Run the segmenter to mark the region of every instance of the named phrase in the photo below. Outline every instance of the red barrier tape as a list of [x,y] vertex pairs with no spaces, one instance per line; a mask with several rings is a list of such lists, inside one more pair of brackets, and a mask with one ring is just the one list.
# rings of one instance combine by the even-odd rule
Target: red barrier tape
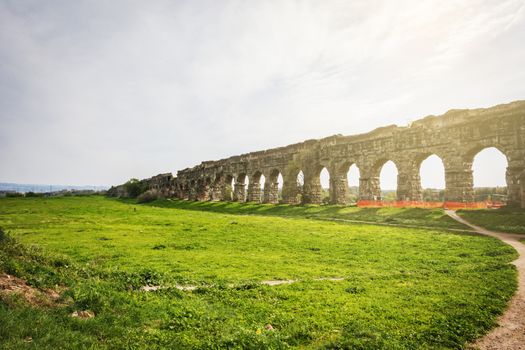
[[392,207],[397,208],[431,208],[460,209],[476,209],[499,208],[505,205],[501,202],[453,202],[449,201],[445,202],[435,202],[413,201],[375,201],[361,200],[357,202],[357,207],[370,208]]

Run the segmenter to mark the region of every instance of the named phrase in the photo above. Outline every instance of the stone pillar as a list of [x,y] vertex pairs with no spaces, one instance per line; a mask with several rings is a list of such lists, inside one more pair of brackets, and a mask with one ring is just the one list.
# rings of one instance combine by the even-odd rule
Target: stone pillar
[[246,200],[245,185],[244,183],[236,182],[235,181],[233,195],[233,200],[239,202],[245,202]]
[[222,189],[222,182],[220,179],[219,181],[215,181],[211,188],[210,195],[211,198],[209,199],[212,201],[218,201],[222,200],[223,196]]
[[267,203],[276,204],[279,202],[278,195],[278,183],[277,181],[273,181],[268,177],[265,182],[264,189],[264,203]]
[[303,203],[308,204],[322,204],[322,190],[320,182],[319,174],[313,174],[308,172],[305,173],[305,177],[303,189]]
[[248,184],[248,192],[247,201],[249,202],[253,202],[260,203],[261,201],[261,193],[260,184],[257,182],[253,181]]
[[300,193],[297,182],[297,177],[295,176],[284,176],[283,179],[283,203],[290,204],[299,204],[300,202],[298,198],[298,196]]
[[455,166],[445,169],[445,180],[446,184],[445,195],[445,201],[464,202],[474,202],[473,180],[471,164],[464,163],[460,166]]
[[522,206],[522,180],[524,169],[521,167],[512,167],[508,166],[506,172],[506,176],[507,190],[508,198],[507,205],[512,206]]
[[359,183],[359,200],[365,200],[369,201],[374,200],[381,200],[380,180],[378,176],[370,177],[365,177],[361,176]]
[[198,196],[197,195],[197,190],[196,185],[190,185],[188,193],[189,194],[188,197],[189,200],[196,201]]
[[190,192],[188,188],[189,187],[184,186],[181,190],[181,199],[188,200],[189,200],[190,196]]
[[200,201],[206,201],[210,200],[210,187],[205,183],[198,185],[197,194],[197,200]]
[[397,188],[396,195],[398,201],[422,201],[422,196],[421,181],[419,172],[414,169],[407,170],[403,170],[403,168],[400,168],[397,179]]
[[185,199],[187,200],[189,196],[187,188],[183,185],[179,185],[178,187],[177,194],[177,198],[181,199]]
[[334,171],[334,175],[330,177],[330,204],[345,205],[347,204],[347,200],[348,182],[346,172],[345,174],[337,173]]

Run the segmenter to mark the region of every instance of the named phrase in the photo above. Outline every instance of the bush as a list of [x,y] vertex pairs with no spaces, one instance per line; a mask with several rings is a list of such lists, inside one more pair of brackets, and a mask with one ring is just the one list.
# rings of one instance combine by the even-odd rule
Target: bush
[[137,179],[133,178],[124,184],[124,187],[129,197],[133,198],[137,198],[139,196],[143,193],[147,191],[147,184]]
[[158,190],[152,189],[143,193],[137,197],[137,203],[144,203],[151,202],[160,198],[160,194]]
[[41,193],[37,193],[30,191],[25,193],[25,197],[43,197],[43,194]]
[[23,193],[15,192],[8,192],[7,194],[6,192],[6,197],[10,198],[23,197],[24,195]]

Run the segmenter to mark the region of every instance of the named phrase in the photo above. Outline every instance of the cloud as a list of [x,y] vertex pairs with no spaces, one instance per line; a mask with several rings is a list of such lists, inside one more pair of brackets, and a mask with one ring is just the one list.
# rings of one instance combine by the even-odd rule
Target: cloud
[[0,1],[0,141],[1,178],[7,181],[94,184],[108,184],[121,182],[132,176],[141,177],[194,165],[205,159],[215,159],[337,133],[348,134],[365,132],[376,127],[393,123],[404,124],[410,119],[443,112],[450,108],[490,105],[524,97],[523,73],[517,71],[514,64],[525,59],[523,1],[492,1],[472,0],[460,2],[416,1],[389,2],[385,1],[273,1],[257,2],[233,1],[64,1],[5,1]]

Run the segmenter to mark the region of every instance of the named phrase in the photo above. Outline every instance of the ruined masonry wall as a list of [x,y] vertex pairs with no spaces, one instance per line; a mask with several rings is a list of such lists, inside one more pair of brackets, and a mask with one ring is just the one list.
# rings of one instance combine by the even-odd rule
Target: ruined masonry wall
[[[302,202],[316,204],[321,202],[320,170],[325,166],[330,174],[330,203],[345,204],[348,187],[346,177],[349,167],[355,163],[360,170],[360,200],[381,200],[379,174],[383,164],[390,160],[396,164],[398,171],[398,181],[397,196],[399,201],[418,201],[422,200],[419,170],[422,161],[432,154],[439,156],[445,165],[446,201],[469,202],[474,201],[473,192],[472,161],[475,155],[484,148],[495,147],[507,156],[508,164],[506,176],[510,204],[525,207],[525,101],[518,101],[485,109],[463,110],[452,110],[441,116],[431,116],[415,121],[408,127],[386,126],[365,134],[350,136],[337,135],[318,140],[310,140],[284,147],[240,155],[221,160],[204,162],[194,167],[178,171],[176,177],[160,175],[151,179],[152,186],[158,186],[166,195],[177,198],[196,200],[226,200],[277,203],[277,175],[283,174],[283,202],[294,204]],[[304,186],[298,186],[297,175],[302,170],[304,174]],[[265,177],[264,190],[259,189],[261,174]],[[249,185],[245,187],[245,176],[249,177]]]

